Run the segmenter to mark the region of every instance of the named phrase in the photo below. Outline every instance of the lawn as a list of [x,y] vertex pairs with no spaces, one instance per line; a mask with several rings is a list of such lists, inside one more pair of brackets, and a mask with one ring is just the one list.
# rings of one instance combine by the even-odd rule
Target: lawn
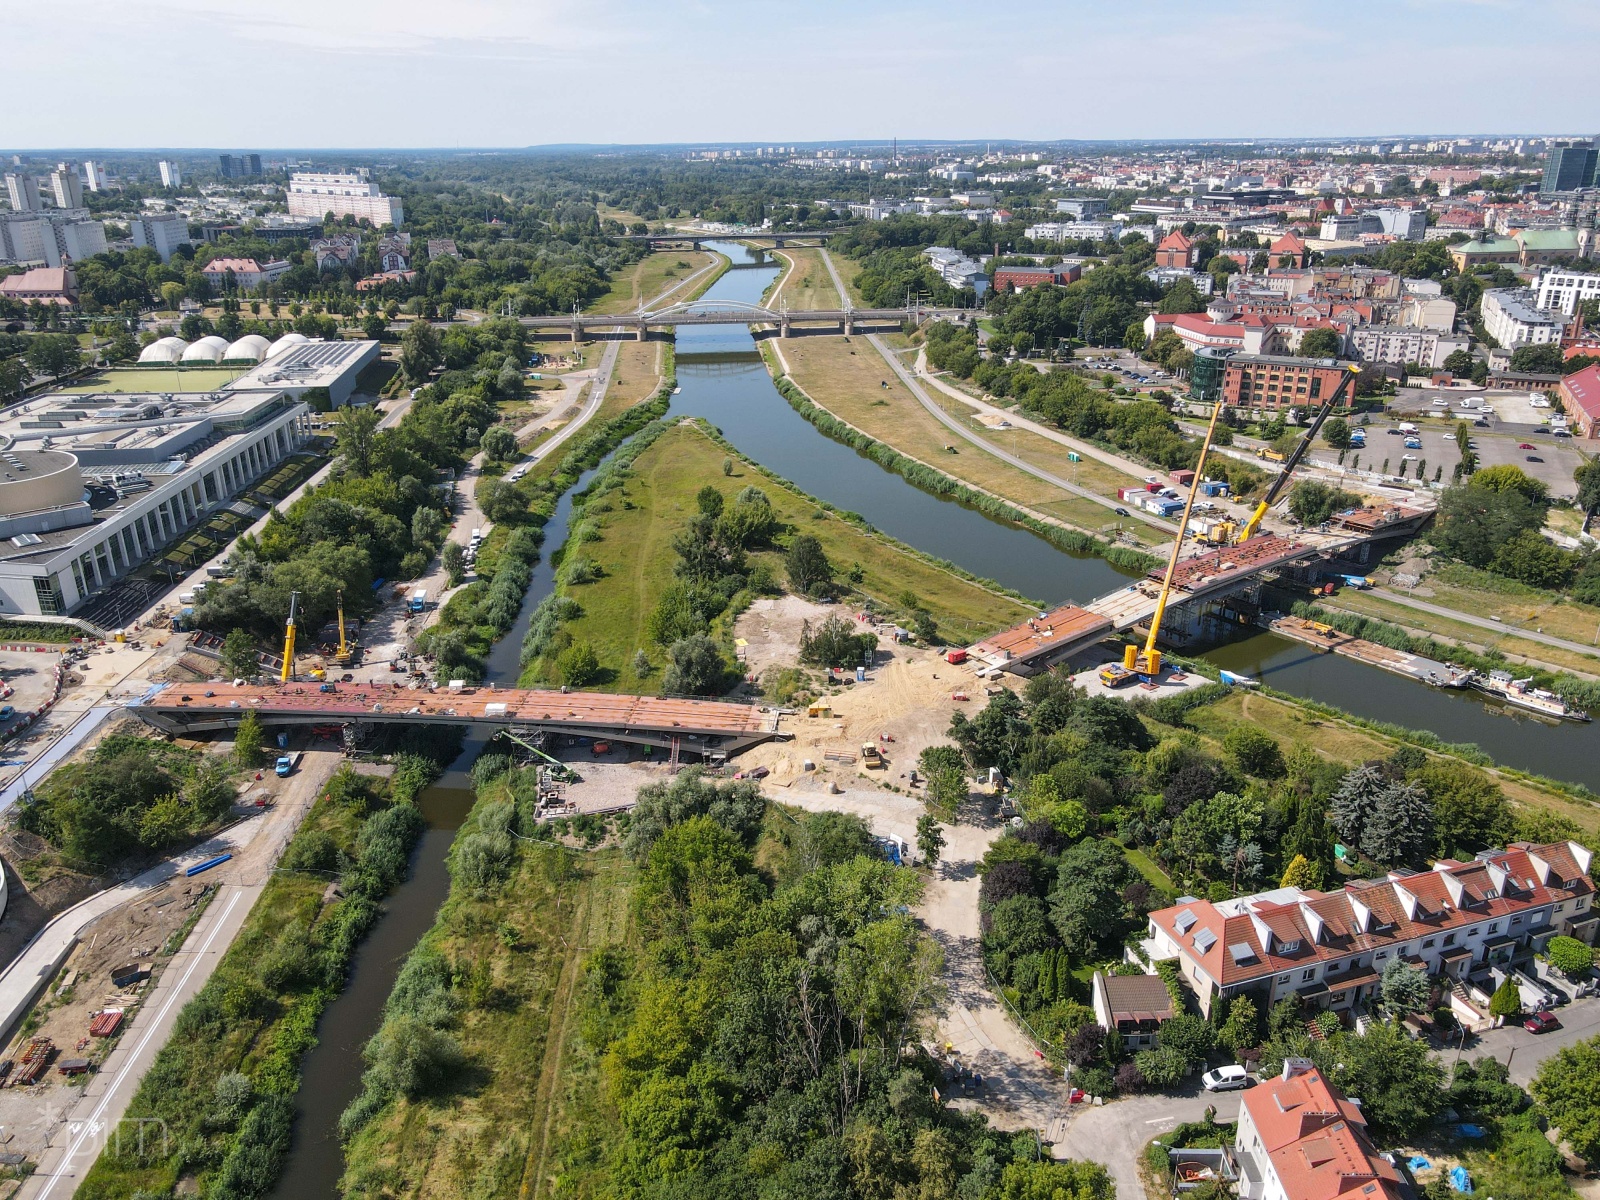
[[120,368],[108,370],[63,390],[70,393],[106,393],[197,392],[219,388],[246,373],[252,368],[195,367],[191,368]]
[[[858,563],[864,574],[858,590],[893,607],[907,589],[923,599],[948,641],[964,642],[1028,617],[1028,607],[954,575],[883,536],[872,533],[823,510],[797,490],[778,484],[692,426],[678,425],[667,431],[634,462],[626,487],[609,498],[610,511],[598,514],[601,538],[584,546],[583,554],[600,565],[602,576],[595,582],[566,589],[585,611],[567,626],[575,639],[589,641],[614,681],[602,687],[659,686],[659,672],[642,685],[625,668],[636,649],[661,657],[645,635],[645,622],[658,597],[671,580],[676,557],[671,541],[696,509],[695,493],[709,483],[730,499],[743,487],[753,484],[766,492],[785,526],[816,537],[841,575]],[[783,578],[782,553],[770,550],[754,557],[770,561],[776,577]],[[724,477],[721,466],[727,457],[733,458],[733,474]]]
[[[1290,701],[1237,690],[1216,703],[1193,710],[1186,721],[1204,737],[1217,743],[1210,748],[1219,754],[1221,739],[1228,729],[1243,722],[1261,728],[1279,740],[1285,753],[1304,747],[1335,761],[1352,764],[1388,757],[1401,744],[1398,740],[1335,718],[1329,719]],[[1549,810],[1574,822],[1590,839],[1600,833],[1600,809],[1556,790],[1489,768],[1504,792],[1515,805]]]
[[481,992],[485,1001],[467,1006],[453,1031],[472,1065],[469,1081],[453,1094],[416,1102],[399,1101],[385,1108],[347,1147],[343,1195],[445,1198],[589,1196],[604,1177],[600,1145],[616,1121],[603,1110],[598,1054],[582,1040],[582,964],[595,946],[627,941],[630,922],[628,902],[636,870],[619,851],[612,849],[581,856],[547,845],[524,845],[509,881],[492,891],[456,886],[422,945],[458,965],[466,993]]
[[838,291],[833,285],[819,250],[799,248],[772,251],[776,257],[792,261],[794,270],[779,274],[782,288],[764,301],[770,308],[785,302],[791,310],[839,309],[841,305]]
[[660,387],[662,374],[667,365],[671,344],[664,341],[625,341],[620,346],[607,392],[594,419],[602,422],[647,399]]
[[668,288],[680,285],[684,279],[712,262],[718,256],[704,251],[671,250],[652,254],[626,269],[618,272],[611,282],[608,292],[586,311],[597,314],[631,313],[643,303],[651,303]]
[[[928,466],[1068,526],[1102,535],[1122,524],[1149,541],[1164,540],[1164,536],[1130,521],[1121,521],[1108,509],[1037,478],[958,437],[922,407],[865,339],[813,335],[772,344],[788,363],[790,376],[817,404],[871,436]],[[1069,479],[1071,471],[1089,471],[1091,463],[1068,464],[1065,448],[1031,434],[1031,440],[1050,448],[1026,454],[1019,440],[1018,456]],[[995,443],[1009,450],[1013,435],[1003,430],[1004,439]],[[1083,475],[1083,487],[1093,487],[1088,474]],[[1001,439],[1000,431],[986,436]]]
[[1422,583],[1434,595],[1418,597],[1480,617],[1499,617],[1509,626],[1523,626],[1585,645],[1593,645],[1600,630],[1600,607],[1565,600],[1559,594],[1528,586],[1495,574],[1458,563],[1441,563],[1427,573]]

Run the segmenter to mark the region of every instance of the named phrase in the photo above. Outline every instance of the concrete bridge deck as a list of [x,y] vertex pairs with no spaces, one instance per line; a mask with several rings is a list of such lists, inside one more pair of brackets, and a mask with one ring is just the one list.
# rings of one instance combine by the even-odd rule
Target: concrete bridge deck
[[609,328],[631,329],[639,340],[644,340],[650,330],[690,325],[766,325],[778,328],[781,337],[788,337],[794,324],[824,324],[837,326],[847,335],[853,334],[858,323],[914,321],[918,323],[934,311],[919,305],[887,308],[846,308],[827,310],[776,309],[726,300],[697,300],[651,311],[642,309],[618,314],[574,314],[520,317],[521,325],[531,330],[568,330],[577,341],[588,331]]
[[675,741],[682,752],[713,756],[734,754],[779,736],[777,712],[750,704],[613,694],[477,687],[458,690],[379,684],[338,684],[335,692],[323,693],[317,683],[263,684],[168,684],[146,696],[133,710],[145,722],[167,732],[186,734],[235,728],[247,710],[253,710],[263,725],[433,724],[490,727],[601,738],[670,749]]

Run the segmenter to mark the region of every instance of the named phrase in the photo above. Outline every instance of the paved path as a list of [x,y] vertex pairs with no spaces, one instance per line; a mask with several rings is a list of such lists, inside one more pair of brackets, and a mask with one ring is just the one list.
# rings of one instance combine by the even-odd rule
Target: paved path
[[[992,455],[1032,476],[1070,493],[1091,501],[1115,513],[1119,502],[1044,470],[979,436],[933,401],[914,376],[876,334],[867,334],[867,339],[926,411],[953,432]],[[1143,523],[1172,534],[1178,533],[1178,524],[1156,518],[1139,516]],[[973,403],[969,397],[960,396],[964,402]]]
[[1370,590],[1372,595],[1420,611],[1443,617],[1505,636],[1511,636],[1561,649],[1573,653],[1593,657],[1600,653],[1596,647],[1574,642],[1523,627],[1473,615],[1460,610],[1430,603],[1392,589],[1376,587]]
[[1218,1121],[1236,1121],[1240,1105],[1237,1093],[1219,1096],[1200,1091],[1197,1078],[1193,1076],[1182,1093],[1133,1096],[1101,1107],[1080,1107],[1046,1133],[1054,1142],[1052,1153],[1055,1158],[1093,1161],[1106,1166],[1115,1184],[1117,1200],[1143,1200],[1145,1193],[1139,1174],[1139,1156],[1148,1141],[1183,1122],[1201,1119],[1207,1107],[1216,1105]]

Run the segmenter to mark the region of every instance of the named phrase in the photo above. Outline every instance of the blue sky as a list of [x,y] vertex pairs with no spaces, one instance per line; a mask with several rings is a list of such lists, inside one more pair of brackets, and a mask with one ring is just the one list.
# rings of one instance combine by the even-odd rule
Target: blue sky
[[1600,127],[1600,100],[1588,77],[1600,47],[1600,5],[1588,0],[1349,0],[1337,5],[1258,0],[1145,0],[976,3],[971,0],[810,0],[778,4],[765,0],[273,0],[248,6],[243,0],[0,0],[9,45],[0,142],[15,147],[123,147],[520,146],[567,142],[800,141],[859,138],[1041,139],[1352,135],[1395,132],[1584,132]]

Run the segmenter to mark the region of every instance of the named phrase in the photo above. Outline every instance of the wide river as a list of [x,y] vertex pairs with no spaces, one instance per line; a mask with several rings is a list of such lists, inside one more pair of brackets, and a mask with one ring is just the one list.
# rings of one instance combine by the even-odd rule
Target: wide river
[[[828,438],[792,410],[773,385],[748,331],[741,327],[702,326],[681,328],[676,339],[679,394],[672,399],[671,413],[707,418],[747,456],[839,508],[854,511],[893,537],[1045,603],[1084,602],[1124,585],[1131,576],[1098,557],[1067,554],[1030,532],[998,522],[964,505],[926,493],[852,449]],[[318,1025],[318,1044],[306,1057],[293,1145],[275,1200],[318,1200],[336,1196],[344,1162],[337,1136],[337,1118],[359,1089],[360,1049],[380,1024],[382,1010],[404,957],[430,927],[448,889],[445,855],[472,800],[468,772],[483,743],[475,738],[420,803],[430,824],[417,849],[412,874],[390,897],[383,917],[356,956],[348,984]],[[1514,716],[1469,694],[1436,691],[1347,659],[1323,654],[1266,632],[1206,650],[1205,657],[1223,667],[1256,675],[1274,686],[1366,717],[1432,731],[1449,741],[1475,743],[1505,764],[1600,788],[1600,727],[1550,724]],[[565,535],[572,504],[568,492],[546,527],[548,538],[516,627],[493,649],[487,678],[514,687],[519,673],[518,652],[532,610],[553,587],[552,553]],[[735,243],[717,245],[740,268],[723,274],[704,298],[757,303],[776,278],[781,264]],[[876,354],[862,338],[854,343],[861,354]]]

